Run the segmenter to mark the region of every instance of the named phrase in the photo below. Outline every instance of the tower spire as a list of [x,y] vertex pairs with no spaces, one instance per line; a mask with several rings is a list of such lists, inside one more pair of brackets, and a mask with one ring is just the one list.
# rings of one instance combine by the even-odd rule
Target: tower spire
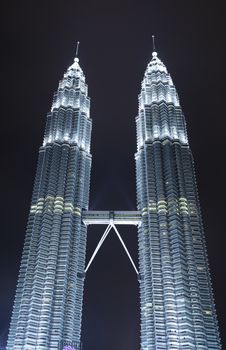
[[155,35],[152,35],[152,45],[153,47],[152,56],[155,60],[157,58],[157,54],[155,44]]
[[153,51],[154,52],[156,52],[155,43],[155,35],[152,35]]
[[79,46],[80,42],[78,41],[77,40],[76,51],[76,58],[78,58],[78,54]]

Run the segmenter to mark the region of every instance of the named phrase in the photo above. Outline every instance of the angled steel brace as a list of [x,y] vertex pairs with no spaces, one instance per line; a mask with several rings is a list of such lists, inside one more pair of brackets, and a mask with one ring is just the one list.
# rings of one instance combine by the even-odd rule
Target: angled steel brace
[[139,273],[133,260],[122,238],[120,234],[117,229],[112,220],[111,220],[110,224],[107,227],[92,255],[89,261],[85,270],[85,274],[87,272],[90,266],[98,252],[102,245],[109,233],[111,229],[112,228],[113,228],[123,247],[134,269],[137,275],[139,275]]
[[110,231],[112,227],[112,226],[113,225],[109,224],[106,229],[99,242],[90,259],[85,270],[85,274],[87,272],[91,264],[99,250],[107,236]]
[[112,226],[116,233],[126,253],[135,271],[138,276],[139,274],[139,273],[131,256],[123,240],[116,227],[113,223]]

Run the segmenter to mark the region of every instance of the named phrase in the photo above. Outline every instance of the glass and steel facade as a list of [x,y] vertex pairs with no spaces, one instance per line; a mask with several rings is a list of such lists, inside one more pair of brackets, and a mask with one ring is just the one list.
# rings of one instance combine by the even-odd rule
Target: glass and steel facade
[[139,98],[139,111],[136,119],[137,131],[136,176],[138,209],[142,215],[141,224],[138,229],[141,314],[141,350],[172,349],[189,349],[210,350],[221,349],[211,285],[200,209],[196,184],[192,154],[188,143],[185,120],[174,84],[165,66],[154,51],[152,59],[148,65],[142,83]]
[[89,115],[90,100],[87,95],[87,88],[84,75],[79,65],[77,57],[74,62],[68,69],[59,85],[58,89],[54,96],[51,112],[47,116],[47,120],[43,144],[40,148],[36,175],[23,252],[7,346],[7,350],[34,350],[61,349],[65,346],[77,349],[80,342],[82,303],[87,230],[81,218],[82,209],[88,209],[88,204],[91,161],[90,148],[91,128],[92,124]]

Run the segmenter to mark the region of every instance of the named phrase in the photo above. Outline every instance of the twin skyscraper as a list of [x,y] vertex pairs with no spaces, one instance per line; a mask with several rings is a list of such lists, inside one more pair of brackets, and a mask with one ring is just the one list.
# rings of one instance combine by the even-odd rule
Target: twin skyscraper
[[174,84],[165,66],[154,50],[151,60],[146,69],[139,97],[139,108],[136,120],[137,132],[136,175],[137,197],[137,212],[89,212],[89,197],[91,162],[90,146],[92,123],[90,116],[90,101],[84,75],[77,57],[64,75],[54,96],[51,110],[47,115],[47,119],[43,143],[39,151],[39,156],[16,293],[7,346],[7,350],[48,350],[79,349],[81,344],[81,327],[87,233],[87,226],[92,223],[104,223],[109,228],[106,232],[120,224],[136,224],[138,228],[138,244],[139,266],[137,270],[140,287],[141,350],[217,350],[221,349],[206,250],[192,155],[188,142],[185,120]]

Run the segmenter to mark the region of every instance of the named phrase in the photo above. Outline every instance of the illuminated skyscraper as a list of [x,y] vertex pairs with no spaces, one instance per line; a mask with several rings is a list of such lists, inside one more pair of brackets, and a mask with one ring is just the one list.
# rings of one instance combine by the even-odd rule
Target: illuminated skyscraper
[[195,177],[192,154],[188,143],[185,120],[173,82],[165,66],[158,57],[156,52],[152,52],[153,57],[146,70],[139,95],[139,112],[136,120],[137,128],[137,143],[136,164],[138,209],[142,214],[141,224],[138,229],[141,312],[141,350],[172,349],[206,349],[221,349],[208,266],[204,235]]
[[[87,95],[87,85],[77,57],[65,74],[54,97],[51,111],[47,116],[47,120],[43,144],[40,149],[36,176],[16,294],[8,341],[7,350],[78,350],[80,346],[84,276],[98,251],[109,233],[115,231],[132,264],[140,282],[141,318],[141,350],[221,350],[211,285],[192,156],[188,143],[185,120],[173,82],[165,67],[154,50],[152,59],[147,67],[143,81],[139,98],[139,112],[136,120],[137,128],[136,172],[138,208],[137,212],[123,211],[88,211],[91,161],[90,149],[91,129],[91,120],[89,114],[90,101]],[[122,224],[138,225],[139,259],[139,269],[137,269],[116,227]],[[108,225],[85,269],[87,225],[100,224]]]
[[86,246],[86,227],[81,219],[81,211],[88,208],[88,203],[91,161],[90,149],[91,127],[91,120],[89,116],[90,101],[87,95],[87,87],[84,76],[77,57],[74,62],[68,69],[59,85],[58,91],[54,95],[51,112],[47,116],[47,120],[43,144],[40,148],[38,163],[25,241],[9,335],[7,349],[30,350],[62,349],[66,345],[76,347],[80,340],[83,286],[84,282],[83,274],[84,270]]

